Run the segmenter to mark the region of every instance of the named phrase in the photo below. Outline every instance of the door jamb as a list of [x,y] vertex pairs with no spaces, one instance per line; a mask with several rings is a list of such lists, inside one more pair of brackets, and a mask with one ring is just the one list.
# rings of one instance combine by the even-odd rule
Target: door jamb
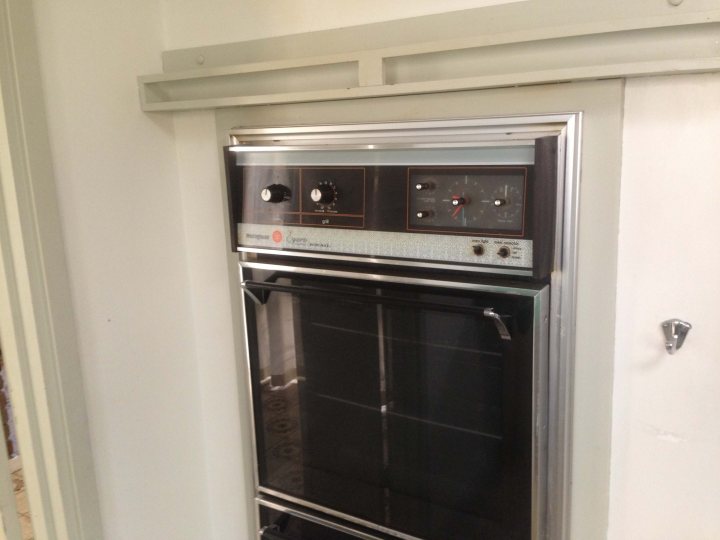
[[102,531],[70,291],[53,172],[37,46],[32,2],[25,0],[0,0],[0,332],[14,411],[35,537],[52,540],[96,540],[102,538]]

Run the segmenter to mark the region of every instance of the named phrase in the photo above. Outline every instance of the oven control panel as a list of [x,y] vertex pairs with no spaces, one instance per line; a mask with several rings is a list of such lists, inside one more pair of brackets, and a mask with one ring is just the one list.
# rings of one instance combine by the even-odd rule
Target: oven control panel
[[276,167],[259,166],[243,168],[243,221],[250,223],[272,223],[318,227],[343,227],[361,229],[365,227],[365,215],[366,169],[362,167],[340,167],[336,168],[320,167]]
[[538,174],[538,165],[485,165],[439,166],[385,165],[375,166],[237,165],[232,152],[226,152],[234,249],[239,251],[278,252],[287,255],[305,255],[379,262],[419,263],[426,266],[460,266],[489,272],[537,276],[548,271],[540,268],[542,259],[547,263],[551,249],[554,209],[547,201],[554,201],[556,182],[554,175]]

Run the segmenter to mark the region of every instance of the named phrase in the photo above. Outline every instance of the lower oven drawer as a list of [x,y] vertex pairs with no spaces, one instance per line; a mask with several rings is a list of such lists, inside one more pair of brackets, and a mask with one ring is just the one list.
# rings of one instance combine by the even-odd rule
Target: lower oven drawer
[[260,522],[258,540],[387,540],[389,537],[334,520],[326,516],[320,516],[305,510],[299,510],[282,503],[260,499],[258,503]]

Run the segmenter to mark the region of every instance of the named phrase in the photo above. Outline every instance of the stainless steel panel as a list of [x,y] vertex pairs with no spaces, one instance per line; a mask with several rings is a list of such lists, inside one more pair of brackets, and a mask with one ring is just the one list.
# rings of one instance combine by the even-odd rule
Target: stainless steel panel
[[266,494],[307,508],[312,510],[316,510],[338,518],[343,519],[351,523],[365,527],[404,540],[423,540],[423,539],[393,530],[371,522],[319,505],[270,489],[257,485],[257,489],[260,494]]
[[515,286],[505,286],[491,285],[480,282],[464,282],[419,278],[407,276],[399,276],[360,272],[296,266],[268,263],[241,261],[239,264],[241,268],[245,268],[294,273],[362,280],[367,281],[429,286],[451,289],[456,289],[524,296],[535,296],[540,293],[538,288]]

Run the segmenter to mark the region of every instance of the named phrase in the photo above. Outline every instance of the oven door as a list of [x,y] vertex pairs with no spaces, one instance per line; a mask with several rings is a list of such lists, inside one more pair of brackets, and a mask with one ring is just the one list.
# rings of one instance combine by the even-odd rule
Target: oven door
[[547,287],[524,285],[518,288],[347,272],[328,272],[255,263],[242,263],[242,286],[246,294],[245,309],[255,428],[258,490],[381,531],[399,531],[400,537],[445,540],[452,538],[536,539],[542,526],[546,368]]

